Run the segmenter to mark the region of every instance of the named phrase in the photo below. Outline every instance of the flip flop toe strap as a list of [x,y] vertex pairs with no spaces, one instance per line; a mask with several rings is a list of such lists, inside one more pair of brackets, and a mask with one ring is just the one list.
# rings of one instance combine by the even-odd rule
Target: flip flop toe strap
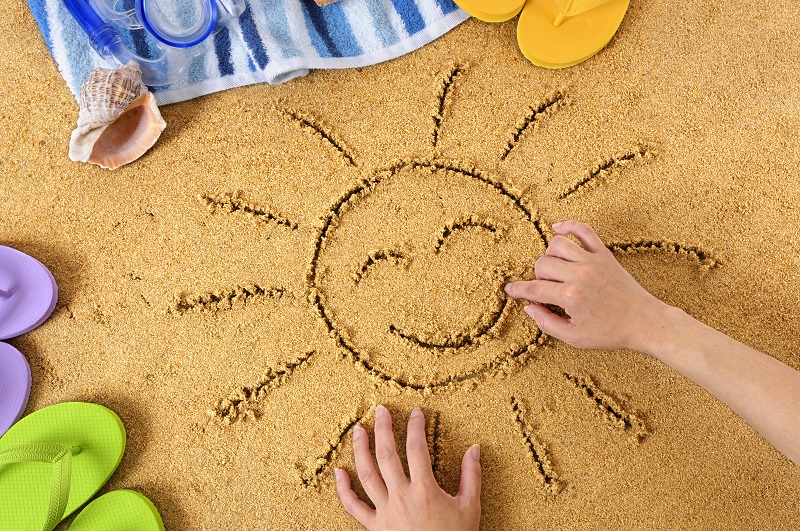
[[610,0],[554,0],[559,10],[559,14],[554,22],[554,26],[559,26],[564,20],[567,17],[578,15],[607,3]]
[[[43,531],[50,531],[62,520],[69,497],[72,461],[72,456],[81,452],[79,447],[69,447],[56,443],[37,443],[33,444],[15,446],[0,452],[0,467],[8,464],[26,462],[38,462],[49,463],[53,465],[52,476],[48,505],[47,516],[43,527]],[[3,472],[0,468],[0,476]]]

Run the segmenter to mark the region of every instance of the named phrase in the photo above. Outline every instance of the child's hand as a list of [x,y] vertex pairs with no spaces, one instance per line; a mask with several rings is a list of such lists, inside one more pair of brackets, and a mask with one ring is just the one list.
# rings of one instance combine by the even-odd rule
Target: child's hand
[[434,477],[426,438],[424,414],[416,407],[412,412],[409,419],[406,451],[411,479],[406,476],[396,449],[391,417],[386,407],[378,406],[375,415],[375,446],[380,475],[376,469],[369,447],[369,436],[363,428],[356,426],[353,432],[355,460],[358,476],[365,491],[374,505],[375,510],[358,498],[351,487],[349,475],[343,469],[336,469],[336,484],[339,497],[346,511],[369,530],[478,530],[480,521],[480,496],[481,474],[478,445],[469,448],[462,460],[462,473],[459,493],[453,498],[439,487]]
[[[581,242],[583,248],[566,237],[556,236],[551,242],[544,255],[537,260],[535,267],[536,280],[512,282],[506,285],[505,290],[511,297],[525,299],[539,304],[531,304],[524,309],[535,321],[542,331],[577,347],[606,349],[627,348],[647,352],[651,341],[659,326],[667,305],[649,294],[621,266],[589,225],[575,221],[568,221],[552,225],[557,234],[571,234]],[[563,308],[570,318],[562,318],[540,304],[551,304]]]

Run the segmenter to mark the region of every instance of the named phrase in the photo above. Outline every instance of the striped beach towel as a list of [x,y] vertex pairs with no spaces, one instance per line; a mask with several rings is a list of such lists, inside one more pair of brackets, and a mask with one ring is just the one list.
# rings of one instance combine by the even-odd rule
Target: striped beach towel
[[[153,91],[159,104],[181,101],[229,88],[260,82],[279,84],[305,74],[311,69],[362,67],[392,59],[412,51],[436,39],[469,17],[450,0],[342,0],[321,8],[312,0],[247,0],[247,8],[241,16],[201,44],[204,52],[193,61],[184,80],[166,87],[158,87]],[[108,65],[91,47],[87,38],[60,0],[28,0],[29,5],[61,74],[76,97],[84,80],[93,68]],[[154,57],[154,41],[142,30],[129,31],[117,29],[132,51],[144,57]],[[135,0],[126,0],[132,9]]]

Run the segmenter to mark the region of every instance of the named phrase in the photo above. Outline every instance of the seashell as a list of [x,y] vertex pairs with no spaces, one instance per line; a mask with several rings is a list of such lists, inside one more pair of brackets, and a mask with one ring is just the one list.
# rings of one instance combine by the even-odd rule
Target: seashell
[[91,72],[82,86],[80,94],[80,111],[76,128],[71,134],[69,156],[71,160],[93,163],[108,169],[114,169],[137,159],[154,145],[166,125],[160,114],[153,95],[142,82],[140,66],[133,61],[113,69],[97,68]]

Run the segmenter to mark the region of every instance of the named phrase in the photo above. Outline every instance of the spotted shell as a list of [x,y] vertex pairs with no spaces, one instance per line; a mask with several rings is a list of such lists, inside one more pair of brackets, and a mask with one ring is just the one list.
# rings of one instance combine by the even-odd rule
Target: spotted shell
[[97,126],[110,123],[122,113],[132,101],[139,97],[143,88],[139,67],[134,63],[129,63],[114,69],[97,68],[90,73],[80,90],[80,113],[78,125],[86,125]]
[[166,125],[162,118],[153,96],[142,82],[138,63],[131,62],[113,69],[97,68],[91,72],[82,86],[80,94],[80,111],[76,128],[71,135],[69,156],[74,161],[90,162],[109,169],[114,169],[137,159],[154,145]]

